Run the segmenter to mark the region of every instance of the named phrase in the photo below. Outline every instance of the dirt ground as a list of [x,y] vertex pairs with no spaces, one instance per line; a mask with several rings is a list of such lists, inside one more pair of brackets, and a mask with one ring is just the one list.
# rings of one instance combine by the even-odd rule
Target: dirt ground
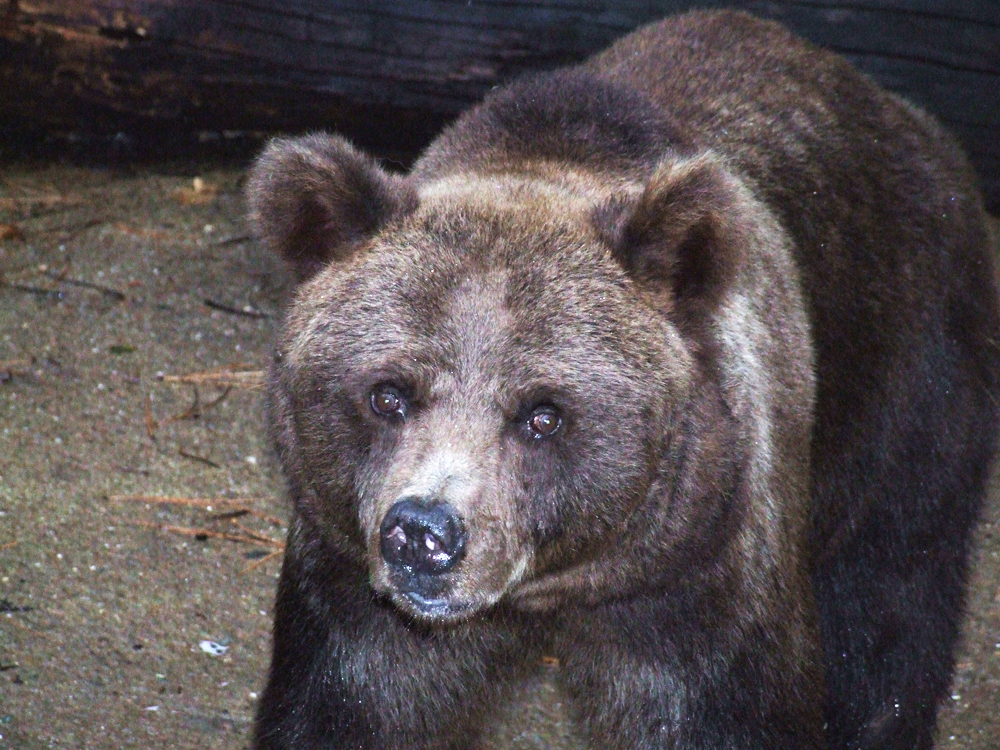
[[[245,237],[239,168],[156,168],[126,175],[105,170],[52,166],[0,170],[0,539],[0,748],[245,748],[268,660],[273,593],[281,555],[272,555],[285,530],[271,516],[285,517],[281,479],[265,438],[262,395],[257,389],[171,381],[170,377],[225,368],[239,371],[263,369],[290,279],[276,261]],[[964,642],[951,696],[941,709],[939,748],[1000,749],[1000,496],[993,494],[981,528]],[[556,667],[542,665],[523,702],[493,735],[494,748],[575,748],[553,677]],[[135,495],[205,500],[203,505],[135,500]]]

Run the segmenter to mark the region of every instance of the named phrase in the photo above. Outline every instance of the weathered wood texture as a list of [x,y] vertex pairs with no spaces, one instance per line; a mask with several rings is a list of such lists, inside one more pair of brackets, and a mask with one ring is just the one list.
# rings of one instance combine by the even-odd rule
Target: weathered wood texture
[[406,0],[0,0],[0,75],[0,107],[6,116],[62,127],[116,128],[139,117],[202,129],[273,129],[340,128],[367,141],[388,138],[418,146],[445,120],[482,96],[489,88],[520,73],[578,60],[642,23],[691,7],[740,7],[780,21],[815,42],[842,53],[883,84],[933,111],[961,138],[980,172],[993,210],[1000,209],[1000,3],[993,0],[749,0],[727,2],[680,0]]

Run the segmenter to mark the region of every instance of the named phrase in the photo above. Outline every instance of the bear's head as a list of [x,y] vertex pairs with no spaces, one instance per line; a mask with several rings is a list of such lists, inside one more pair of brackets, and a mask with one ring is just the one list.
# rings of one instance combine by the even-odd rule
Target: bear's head
[[634,580],[686,575],[665,563],[700,546],[710,559],[714,526],[733,522],[732,496],[745,465],[743,423],[718,367],[719,315],[740,274],[746,247],[759,240],[747,226],[743,188],[712,156],[664,162],[644,184],[615,183],[550,165],[492,174],[459,172],[432,180],[390,175],[338,137],[319,135],[273,142],[254,167],[248,190],[252,221],[261,239],[290,262],[301,280],[285,321],[270,379],[274,436],[300,519],[330,550],[364,570],[372,587],[407,614],[426,621],[447,622],[471,616],[503,599],[541,609],[570,591],[597,598]]

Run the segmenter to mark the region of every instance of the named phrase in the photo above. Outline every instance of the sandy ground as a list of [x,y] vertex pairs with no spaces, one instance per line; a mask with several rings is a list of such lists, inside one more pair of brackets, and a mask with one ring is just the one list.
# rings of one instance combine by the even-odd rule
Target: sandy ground
[[[285,517],[280,477],[264,437],[262,394],[254,390],[172,382],[162,378],[215,369],[257,370],[264,367],[279,312],[291,283],[279,264],[245,237],[239,169],[158,169],[132,174],[64,167],[8,169],[0,173],[0,238],[0,312],[0,748],[245,748],[268,659],[273,596],[280,556],[267,557],[285,530],[264,516]],[[942,707],[939,748],[1000,749],[1000,500],[995,492],[981,528],[967,626],[951,699]],[[552,678],[557,667],[542,666],[523,703],[493,735],[494,748],[567,748],[575,746]],[[136,495],[212,499],[208,508],[124,499]],[[233,541],[212,534],[232,534],[251,541]],[[190,536],[182,529],[201,529],[212,533]]]

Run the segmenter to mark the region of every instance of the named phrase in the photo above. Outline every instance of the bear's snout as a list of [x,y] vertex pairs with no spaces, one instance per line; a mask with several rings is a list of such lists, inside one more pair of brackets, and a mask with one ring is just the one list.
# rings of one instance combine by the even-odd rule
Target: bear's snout
[[413,575],[438,575],[446,572],[455,566],[465,554],[466,532],[462,520],[454,509],[446,502],[426,501],[422,498],[414,497],[401,499],[391,507],[380,525],[380,548],[383,559],[395,571]]

